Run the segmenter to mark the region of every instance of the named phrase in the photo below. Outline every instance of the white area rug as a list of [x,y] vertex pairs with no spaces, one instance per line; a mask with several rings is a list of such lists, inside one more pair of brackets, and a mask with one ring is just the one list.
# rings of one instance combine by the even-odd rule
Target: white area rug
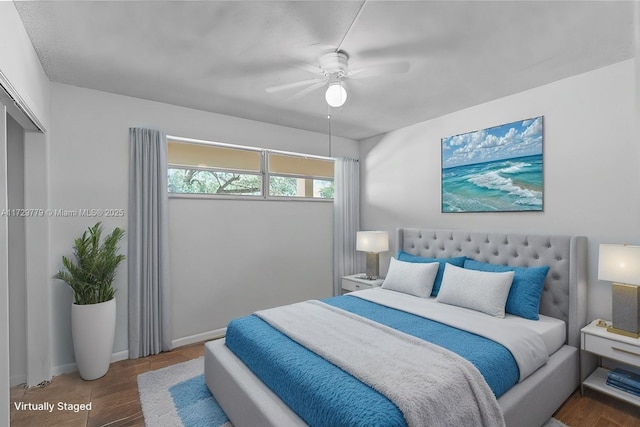
[[[146,427],[233,427],[224,413],[209,391],[204,381],[204,357],[196,359],[158,370],[144,373],[138,376],[138,386]],[[551,418],[541,427],[569,427],[555,419]]]
[[204,382],[204,357],[196,359],[154,371],[150,371],[138,376],[138,386],[146,427],[177,427],[181,426],[190,427],[232,427],[226,416],[207,388]]
[[550,418],[543,426],[544,427],[568,427],[567,425],[561,422],[554,418]]

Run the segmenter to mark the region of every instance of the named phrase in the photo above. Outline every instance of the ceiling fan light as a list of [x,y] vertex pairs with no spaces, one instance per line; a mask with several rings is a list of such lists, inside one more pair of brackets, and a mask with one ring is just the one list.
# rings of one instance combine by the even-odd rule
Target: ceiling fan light
[[343,106],[346,101],[347,97],[347,92],[341,82],[332,82],[328,87],[325,94],[325,98],[328,105],[335,108]]

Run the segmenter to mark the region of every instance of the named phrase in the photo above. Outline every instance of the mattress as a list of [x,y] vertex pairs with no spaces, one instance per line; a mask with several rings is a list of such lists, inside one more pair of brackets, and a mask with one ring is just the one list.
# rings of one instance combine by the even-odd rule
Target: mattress
[[[566,341],[566,324],[564,321],[551,317],[543,315],[539,315],[540,319],[536,321],[527,319],[507,313],[504,319],[497,319],[498,322],[507,322],[516,326],[522,326],[534,331],[541,336],[547,349],[547,355],[551,355],[564,345]],[[424,306],[424,310],[416,312],[413,310],[415,314],[427,316],[430,310],[429,306],[433,304],[441,306],[444,305],[437,302],[433,296],[427,299],[421,298],[411,295],[380,288],[376,288],[372,290],[364,290],[350,293],[346,296],[353,297],[360,297],[371,300],[366,297],[374,292],[379,294],[392,295],[394,300],[400,301],[400,305],[406,303],[405,310],[414,303]],[[465,322],[472,323],[479,319],[486,318],[485,314],[459,307],[447,305],[447,310],[451,311],[453,317],[464,319]],[[380,299],[375,299],[376,302],[384,304],[384,300]]]
[[[299,411],[310,410],[308,401],[322,401],[339,411],[335,416],[344,421],[345,417],[359,418],[372,407],[380,408],[379,414],[386,416],[393,413],[393,406],[386,408],[390,403],[385,398],[371,394],[367,387],[358,389],[347,376],[338,378],[337,373],[321,363],[327,361],[315,359],[316,355],[302,348],[254,316],[250,316],[231,322],[227,332],[227,345],[238,357],[288,404],[307,420],[315,420],[311,424],[317,424],[320,418],[326,419],[326,414],[335,409],[323,409],[323,414],[303,414]],[[409,309],[407,313],[389,315],[390,311],[398,312],[391,307],[385,308],[366,300],[365,296],[374,294],[390,300],[406,298],[402,303],[410,307],[414,305],[429,311],[430,305],[436,304],[442,308],[443,304],[387,290],[373,290],[325,300],[337,306],[373,319],[377,316],[408,327],[398,329],[421,338],[422,324],[417,325],[417,319],[425,323],[430,321],[411,314],[414,310]],[[489,352],[493,341],[488,345],[477,339],[485,339],[471,334],[476,341],[467,346],[458,342],[458,338],[449,338],[455,328],[444,326],[442,344],[435,342],[455,352],[472,350],[462,356],[476,364],[498,398],[518,381],[518,368],[506,349],[497,350],[498,357],[494,360],[483,360],[477,356]],[[543,342],[548,351],[556,345],[558,337],[563,335],[564,322],[546,319],[538,325],[528,327],[547,337]],[[327,376],[333,377],[334,385],[343,381],[346,395],[339,398],[336,394],[341,387],[334,387],[328,397],[318,394],[317,383]],[[445,306],[451,309],[452,315],[470,322],[478,322],[477,315],[488,317],[483,314],[451,306]],[[342,402],[357,393],[364,394],[358,399],[350,398],[351,402],[364,402],[362,406],[349,409],[352,413],[345,413]],[[513,319],[498,319],[502,323],[516,323],[523,326],[532,321],[521,322],[519,318]],[[299,385],[292,386],[293,380],[300,381]],[[383,315],[378,314],[379,309],[386,310]],[[313,389],[313,394],[306,394],[308,389]],[[374,405],[369,404],[376,399],[380,400]],[[256,338],[264,339],[264,343],[259,343]],[[372,311],[372,305],[380,307]],[[436,322],[441,330],[443,325]],[[317,369],[318,373],[310,372]]]
[[539,320],[528,320],[508,313],[504,318],[511,323],[521,325],[537,332],[542,338],[547,349],[547,354],[550,355],[554,353],[564,345],[566,341],[566,323],[561,320],[547,316],[539,315]]

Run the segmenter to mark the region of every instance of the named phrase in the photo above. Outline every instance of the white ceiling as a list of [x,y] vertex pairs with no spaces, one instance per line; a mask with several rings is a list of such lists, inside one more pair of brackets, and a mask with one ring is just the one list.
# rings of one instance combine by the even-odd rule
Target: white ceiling
[[319,54],[338,47],[349,55],[350,70],[391,61],[409,61],[410,72],[348,81],[349,98],[343,107],[332,111],[332,133],[358,140],[634,57],[632,1],[373,1],[16,1],[17,8],[45,70],[52,81],[325,133],[329,129],[323,89],[294,100],[286,100],[294,91],[269,95],[267,87],[313,78],[311,73],[300,66],[301,62],[316,64]]

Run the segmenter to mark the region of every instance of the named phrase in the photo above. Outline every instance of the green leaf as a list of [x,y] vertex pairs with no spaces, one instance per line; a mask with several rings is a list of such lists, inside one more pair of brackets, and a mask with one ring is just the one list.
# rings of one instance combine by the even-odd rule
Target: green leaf
[[103,228],[100,221],[83,232],[82,236],[74,240],[73,253],[75,261],[65,256],[61,257],[64,269],[57,272],[53,277],[67,283],[72,289],[74,296],[74,302],[81,305],[101,303],[111,300],[115,295],[116,290],[113,286],[119,264],[125,259],[124,255],[118,253],[118,244],[125,234],[124,230],[116,227],[113,232],[102,239]]

